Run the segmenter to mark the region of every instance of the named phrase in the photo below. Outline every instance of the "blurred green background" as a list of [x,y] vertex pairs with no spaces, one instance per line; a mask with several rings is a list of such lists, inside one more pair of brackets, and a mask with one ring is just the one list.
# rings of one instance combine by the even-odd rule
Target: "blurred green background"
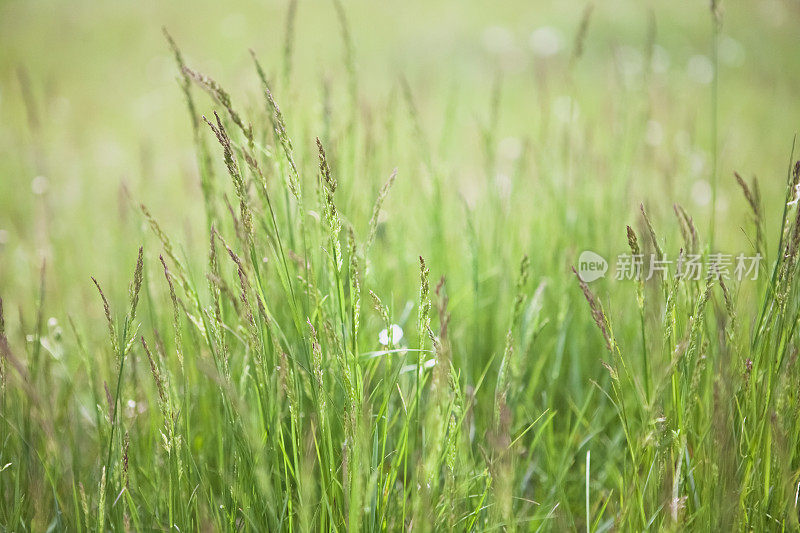
[[[420,278],[418,256],[426,257],[433,286],[445,273],[452,317],[453,360],[468,395],[486,368],[493,383],[515,295],[514,280],[522,255],[530,255],[532,287],[546,287],[540,304],[542,335],[521,363],[532,384],[515,406],[518,425],[545,411],[556,414],[544,452],[526,467],[548,504],[561,507],[573,526],[583,500],[583,445],[591,440],[599,502],[626,482],[622,435],[615,410],[600,396],[609,379],[602,365],[603,341],[570,270],[581,250],[591,249],[611,260],[628,250],[625,225],[634,225],[644,243],[639,205],[644,202],[667,252],[675,260],[681,243],[672,204],[681,203],[694,218],[702,241],[707,243],[713,183],[718,182],[715,251],[752,253],[752,219],[732,172],[760,178],[770,256],[774,257],[793,139],[800,125],[800,1],[786,0],[723,2],[718,51],[718,87],[714,97],[713,19],[708,2],[609,1],[500,2],[413,1],[387,2],[342,0],[349,36],[345,39],[334,2],[298,0],[290,55],[285,54],[288,2],[62,2],[0,0],[0,288],[11,345],[27,345],[38,308],[49,319],[42,343],[59,363],[45,385],[59,429],[83,439],[91,401],[113,374],[102,305],[89,276],[99,279],[116,314],[122,309],[139,245],[144,245],[144,285],[140,318],[144,335],[172,319],[157,256],[162,249],[137,208],[143,202],[179,249],[197,286],[204,285],[208,235],[191,128],[173,57],[161,30],[166,27],[181,48],[190,67],[214,78],[231,93],[235,107],[263,133],[271,128],[248,48],[259,54],[284,113],[309,202],[308,225],[318,232],[314,181],[318,173],[315,136],[322,137],[339,184],[335,205],[362,243],[378,190],[395,166],[399,177],[385,204],[377,240],[364,266],[364,289],[375,289],[411,339]],[[640,326],[660,331],[661,300],[638,322],[635,285],[608,278],[593,283],[626,354],[639,352]],[[385,326],[364,298],[363,350],[379,349],[377,332]],[[754,317],[757,284],[747,281],[734,288],[744,325]],[[220,188],[236,203],[216,139],[203,125]],[[85,361],[98,362],[98,380],[88,377],[66,322],[73,317],[88,346]],[[479,391],[477,444],[491,419],[492,383]],[[278,276],[271,276],[270,303],[284,319],[289,315]],[[100,477],[96,458],[88,454],[69,467]],[[218,106],[195,86],[198,111],[208,115]],[[43,306],[37,305],[42,261],[47,264]],[[322,267],[326,253],[321,239],[309,254]],[[65,450],[54,450],[49,459],[67,468]],[[32,524],[46,526],[51,515],[45,506]],[[271,163],[271,190],[285,192]],[[234,226],[224,212],[222,233],[231,238]],[[715,108],[718,132],[716,177],[713,138]],[[42,485],[27,496],[44,503]],[[147,365],[140,352],[131,369]],[[348,69],[351,38],[354,70]]]
[[[614,0],[595,3],[580,60],[571,60],[586,2],[344,2],[355,52],[362,123],[374,125],[373,144],[396,152],[401,177],[394,201],[386,207],[396,220],[424,180],[419,159],[394,146],[413,145],[415,132],[399,93],[400,78],[408,79],[428,142],[436,148],[436,164],[449,178],[453,191],[472,203],[480,198],[482,132],[492,120],[493,88],[500,87],[495,140],[498,155],[513,161],[524,146],[540,161],[561,159],[562,136],[585,151],[585,166],[551,178],[571,183],[564,190],[590,204],[613,207],[600,225],[570,214],[596,248],[615,253],[624,251],[624,228],[642,200],[649,200],[656,219],[668,217],[675,201],[692,211],[701,230],[707,226],[711,177],[711,15],[706,1],[669,3]],[[193,67],[222,83],[242,110],[262,110],[263,103],[247,49],[255,50],[275,80],[282,77],[287,2],[49,2],[5,1],[0,6],[0,291],[9,303],[34,296],[42,257],[47,259],[49,298],[67,308],[88,304],[100,316],[89,273],[124,289],[129,268],[144,233],[140,216],[130,208],[144,201],[166,229],[189,247],[203,239],[201,198],[189,123],[162,26],[169,29]],[[758,2],[725,2],[719,53],[720,241],[734,252],[748,245],[739,228],[742,203],[731,171],[759,176],[768,208],[780,205],[791,141],[800,123],[800,1],[767,0]],[[347,103],[346,54],[332,3],[299,0],[290,83],[276,86],[300,152],[308,155],[320,130],[326,90],[335,111]],[[404,125],[395,140],[384,137],[380,125],[393,106]],[[539,180],[551,170],[535,162],[527,167],[525,180]],[[568,212],[581,206],[556,191],[554,197]],[[370,203],[351,193],[350,206],[368,211]],[[367,180],[379,184],[392,168],[380,168]],[[413,251],[398,264],[412,265],[416,254],[412,242],[401,249]],[[202,96],[199,111],[210,113],[214,103]],[[340,181],[357,185],[363,176],[345,176]],[[536,210],[534,194],[519,205]],[[768,209],[768,228],[781,214]],[[410,222],[395,221],[398,236]]]

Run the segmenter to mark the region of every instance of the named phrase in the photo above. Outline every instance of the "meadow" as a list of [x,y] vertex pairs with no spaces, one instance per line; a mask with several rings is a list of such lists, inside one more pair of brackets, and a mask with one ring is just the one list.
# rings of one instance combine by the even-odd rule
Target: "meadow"
[[789,531],[800,530],[800,149],[794,138],[800,124],[800,4],[795,0],[748,2],[509,2],[495,5],[444,0],[392,4],[361,0],[242,2],[5,2],[0,5],[0,522],[3,531]]

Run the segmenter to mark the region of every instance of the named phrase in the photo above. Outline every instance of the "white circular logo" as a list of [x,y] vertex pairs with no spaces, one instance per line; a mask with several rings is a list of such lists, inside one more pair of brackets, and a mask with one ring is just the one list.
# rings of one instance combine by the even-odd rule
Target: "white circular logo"
[[596,253],[588,250],[581,253],[578,260],[578,274],[581,280],[587,283],[594,281],[605,276],[608,269],[608,263],[603,257]]

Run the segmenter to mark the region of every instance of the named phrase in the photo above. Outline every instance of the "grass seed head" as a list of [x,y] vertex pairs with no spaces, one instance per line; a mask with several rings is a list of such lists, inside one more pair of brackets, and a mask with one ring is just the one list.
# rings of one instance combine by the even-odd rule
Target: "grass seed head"
[[171,275],[163,256],[160,255],[159,258],[163,267],[165,277],[169,288],[170,298],[172,302],[173,312],[173,327],[175,334],[175,347],[177,355],[181,368],[183,368],[183,361],[181,331],[180,318],[178,300],[175,291]]
[[111,314],[109,303],[97,280],[93,276],[92,279],[100,295],[103,302],[104,312],[108,326],[109,338],[115,355],[119,353],[118,341],[113,320]]
[[252,124],[246,126],[240,115],[233,109],[230,95],[214,80],[210,77],[195,71],[183,65],[181,70],[186,76],[194,81],[214,98],[228,113],[231,119],[234,123],[243,133],[249,144],[253,143],[254,137]]
[[526,298],[526,286],[529,278],[530,260],[526,253],[521,260],[519,274],[516,286],[516,294],[512,317],[512,328],[517,323],[522,313],[523,306]]
[[209,125],[223,149],[223,155],[228,172],[234,184],[235,189],[240,205],[240,212],[241,220],[246,236],[247,245],[252,244],[253,234],[253,230],[252,217],[249,205],[249,200],[246,186],[234,154],[231,140],[217,112],[213,111],[216,119],[216,126],[203,115],[204,121]]
[[373,308],[377,311],[387,329],[390,327],[390,320],[388,310],[388,308],[382,304],[382,302],[378,295],[374,291],[370,290],[368,291],[373,302]]
[[129,290],[130,296],[130,309],[128,317],[129,317],[128,321],[131,327],[136,315],[136,311],[138,303],[140,290],[142,285],[143,277],[143,247],[140,247],[138,253],[137,261],[132,284]]
[[332,248],[333,255],[337,272],[341,271],[343,262],[339,237],[342,225],[334,200],[334,194],[337,187],[337,183],[334,177],[332,176],[325,151],[319,138],[316,141],[318,151],[320,175],[324,186],[324,206],[323,204],[324,217],[329,229],[329,237]]
[[657,257],[658,259],[662,259],[664,256],[663,252],[658,242],[657,237],[650,219],[645,210],[643,204],[640,204],[640,211],[646,224],[647,229],[649,233],[650,239]]
[[573,53],[571,60],[573,64],[579,60],[583,54],[585,42],[587,36],[593,10],[593,3],[588,3],[584,9],[579,28],[576,34],[574,42]]
[[397,176],[397,170],[395,167],[387,181],[381,188],[375,202],[369,224],[369,231],[365,246],[365,253],[370,249],[376,238],[380,215],[383,204]]
[[630,226],[626,226],[627,232],[628,243],[631,250],[632,255],[637,256],[641,253],[637,237],[634,231]]
[[349,267],[350,295],[352,314],[352,323],[354,342],[356,345],[360,324],[361,302],[361,290],[360,271],[358,255],[358,249],[356,245],[355,234],[351,225],[348,229],[348,251],[350,262]]
[[673,211],[678,219],[682,236],[686,247],[687,253],[692,254],[697,253],[699,240],[696,228],[693,221],[692,217],[687,213],[683,207],[676,203],[677,204],[673,204]]
[[583,281],[574,266],[572,270],[576,277],[582,292],[590,308],[592,318],[600,330],[606,344],[606,348],[611,352],[614,345],[607,323],[607,319],[599,300],[589,288],[586,282]]
[[420,350],[424,349],[424,340],[426,332],[430,325],[430,313],[431,303],[430,298],[429,271],[422,256],[419,256],[420,268],[420,287],[419,296],[418,319],[418,331],[420,338]]
[[312,363],[314,376],[318,390],[318,394],[320,423],[325,424],[327,406],[323,372],[322,350],[317,336],[317,332],[310,319],[306,318],[311,338],[312,350]]
[[156,362],[145,340],[144,336],[142,336],[141,341],[150,366],[161,404],[161,409],[165,411],[168,404],[165,385],[159,366]]
[[113,424],[115,408],[114,407],[114,400],[107,382],[104,380],[104,388],[107,404],[107,415],[109,423]]
[[285,25],[285,32],[283,52],[283,76],[284,86],[288,88],[292,67],[293,48],[295,29],[295,24],[298,0],[290,0],[289,3]]
[[742,190],[745,197],[753,213],[758,218],[760,213],[760,208],[753,193],[750,189],[747,184],[738,172],[734,172],[735,179]]
[[290,168],[287,184],[292,194],[298,202],[302,203],[299,174],[297,166],[295,162],[293,145],[287,131],[285,120],[281,111],[270,89],[266,75],[257,58],[253,50],[249,50],[255,64],[257,72],[262,84],[262,88],[270,111],[274,130]]
[[126,431],[124,435],[123,444],[123,459],[122,457],[123,465],[122,476],[124,488],[129,489],[129,447],[130,441],[128,432]]

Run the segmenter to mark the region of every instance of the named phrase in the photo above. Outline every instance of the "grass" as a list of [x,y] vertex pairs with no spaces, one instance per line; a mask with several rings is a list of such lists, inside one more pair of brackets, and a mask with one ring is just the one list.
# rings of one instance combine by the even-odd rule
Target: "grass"
[[[83,64],[71,47],[44,49],[22,30],[43,30],[56,19],[37,18],[37,6],[0,5],[12,52],[0,64],[0,110],[7,121],[0,184],[0,523],[4,530],[510,531],[798,530],[800,411],[797,325],[800,321],[800,162],[791,138],[797,125],[795,33],[768,8],[732,5],[684,11],[662,6],[640,11],[627,4],[541,11],[563,29],[556,54],[518,50],[506,42],[531,29],[525,15],[498,13],[505,28],[488,27],[486,11],[465,5],[456,20],[435,17],[447,4],[430,4],[428,17],[337,1],[319,8],[292,1],[269,9],[270,50],[216,50],[248,61],[225,79],[193,52],[217,35],[207,27],[223,15],[201,2],[194,18],[177,8],[127,7],[129,18],[79,5],[70,26],[95,29],[114,48],[126,36],[160,47],[168,79],[136,127],[110,135],[130,141],[117,153],[103,126],[127,121],[145,75],[123,62],[92,106],[78,90],[95,86],[57,62],[103,77],[104,51],[92,50]],[[676,262],[721,260],[720,252],[731,259],[727,275],[680,275]],[[611,262],[606,277],[592,281],[578,274],[583,250],[595,251]],[[309,72],[307,46],[314,31],[325,37],[323,72]],[[644,257],[640,279],[614,279],[619,255]],[[737,254],[764,256],[756,279],[734,276]],[[404,34],[408,67],[378,67]],[[748,45],[743,66],[731,60],[733,35]],[[700,72],[663,65],[666,51]],[[158,18],[172,33],[136,32]],[[447,29],[462,46],[429,41]],[[661,272],[650,254],[674,261]],[[41,81],[47,71],[57,76],[53,90]],[[469,48],[483,38],[489,52]]]

